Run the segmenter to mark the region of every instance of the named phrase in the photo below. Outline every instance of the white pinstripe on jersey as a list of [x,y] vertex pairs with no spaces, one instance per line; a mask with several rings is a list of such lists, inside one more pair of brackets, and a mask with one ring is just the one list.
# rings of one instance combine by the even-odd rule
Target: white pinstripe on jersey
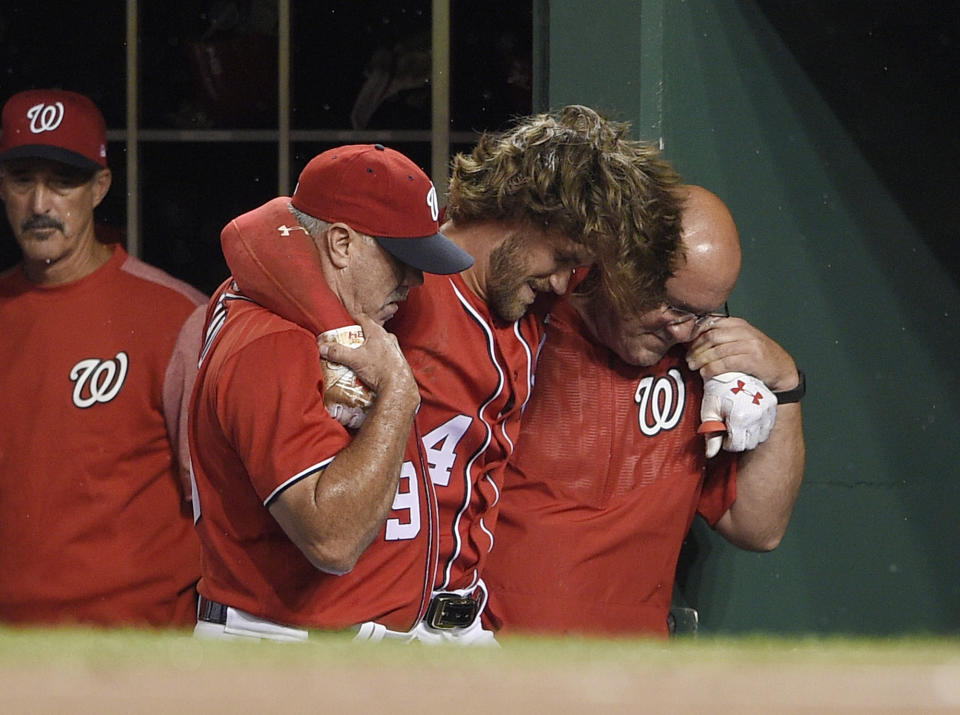
[[472,482],[470,476],[473,465],[489,446],[492,438],[492,429],[489,422],[484,417],[484,411],[502,392],[506,382],[503,370],[496,360],[493,330],[483,317],[473,308],[451,280],[450,284],[456,296],[465,310],[474,320],[485,334],[488,353],[492,366],[496,369],[498,376],[498,384],[496,390],[478,410],[477,416],[484,426],[486,431],[484,443],[470,458],[465,468],[464,480],[464,497],[453,523],[453,534],[455,547],[444,569],[444,578],[441,587],[446,589],[449,585],[452,567],[460,554],[462,543],[460,535],[460,522],[469,505],[472,494]]

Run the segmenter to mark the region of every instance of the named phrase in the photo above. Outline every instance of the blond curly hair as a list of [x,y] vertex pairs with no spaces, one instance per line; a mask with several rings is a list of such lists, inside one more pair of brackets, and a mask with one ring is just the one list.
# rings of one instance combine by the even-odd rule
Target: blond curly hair
[[589,249],[599,270],[593,270],[578,291],[589,293],[602,290],[611,306],[619,310],[641,311],[662,300],[665,282],[672,274],[678,259],[680,228],[680,204],[672,189],[679,185],[679,177],[653,144],[628,138],[629,123],[609,120],[591,108],[572,104],[557,111],[522,118],[504,132],[483,134],[470,155],[458,154],[453,158],[447,217],[460,224],[490,220],[526,223],[549,230],[558,230]]

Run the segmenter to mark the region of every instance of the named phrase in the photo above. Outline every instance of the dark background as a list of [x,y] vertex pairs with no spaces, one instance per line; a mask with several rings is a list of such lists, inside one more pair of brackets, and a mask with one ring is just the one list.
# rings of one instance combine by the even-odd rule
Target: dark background
[[[956,130],[960,90],[960,3],[952,0],[849,2],[762,0],[757,3],[939,259],[954,277],[960,276],[960,202],[954,200],[960,144]],[[416,2],[330,0],[293,3],[292,40],[293,130],[430,130],[429,46],[430,0]],[[140,130],[273,130],[276,126],[276,84],[277,10],[273,0],[197,2],[179,1],[140,3]],[[277,143],[249,137],[211,141],[145,140],[140,147],[142,257],[209,293],[227,273],[219,249],[219,231],[227,221],[276,195]],[[125,126],[125,9],[122,3],[82,1],[58,5],[55,14],[41,3],[12,0],[0,6],[0,88],[3,99],[24,88],[58,86],[89,94],[102,108],[113,136],[120,137]],[[452,131],[497,129],[531,108],[532,2],[454,0],[452,7]],[[97,215],[106,235],[124,239],[126,185],[124,144],[113,140],[108,151],[115,184]],[[396,90],[376,105],[363,127],[352,126],[350,113],[367,76],[377,70],[394,74]],[[305,161],[333,144],[301,140],[293,145],[291,186]],[[5,222],[0,229],[0,268],[13,264],[20,254]],[[429,141],[392,143],[424,167],[431,165]],[[469,142],[460,142],[451,151],[469,149]]]
[[960,285],[960,203],[957,199],[960,141],[960,3],[955,0],[921,0],[917,2],[878,0],[874,2],[779,0],[761,0],[757,3],[888,189],[940,261]]
[[[274,0],[140,2],[140,177],[142,258],[210,293],[227,274],[219,246],[219,231],[229,220],[277,195],[277,88],[277,9]],[[297,1],[292,4],[292,130],[362,131],[422,130],[423,141],[375,140],[397,147],[429,172],[431,1],[379,0]],[[96,215],[103,236],[124,241],[126,204],[125,147],[122,139],[126,121],[125,4],[83,0],[51,8],[41,3],[10,0],[0,5],[0,100],[26,88],[59,87],[88,94],[101,108],[112,136],[107,152],[115,183]],[[500,128],[513,116],[531,111],[532,2],[496,0],[480,4],[454,0],[451,7],[451,130],[472,139],[452,146],[452,151],[468,150],[475,132]],[[368,106],[367,120],[355,127],[350,114],[367,77],[376,71],[393,77],[393,89],[379,102]],[[331,146],[353,142],[349,135],[339,141],[294,141],[290,186],[307,160]],[[20,257],[5,220],[0,228],[0,267],[8,267]],[[160,140],[148,136],[161,130]]]

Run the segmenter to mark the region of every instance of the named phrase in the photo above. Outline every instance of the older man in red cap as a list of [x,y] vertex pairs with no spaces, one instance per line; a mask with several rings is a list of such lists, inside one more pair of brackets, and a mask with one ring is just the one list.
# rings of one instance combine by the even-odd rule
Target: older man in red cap
[[0,194],[23,260],[0,277],[0,359],[4,365],[0,381],[5,406],[0,417],[0,585],[0,622],[20,624],[87,623],[102,625],[187,626],[194,618],[200,553],[189,517],[185,409],[195,369],[205,297],[192,287],[128,255],[121,246],[98,241],[93,214],[111,186],[104,118],[89,97],[63,90],[30,90],[13,95],[3,107],[0,143]]
[[[382,327],[428,272],[450,275],[471,266],[473,258],[439,233],[436,190],[421,169],[400,153],[380,145],[352,145],[328,150],[306,164],[292,197],[279,197],[229,223],[220,237],[229,266],[255,270],[259,281],[227,280],[211,300],[196,389],[191,405],[190,433],[197,492],[196,519],[203,552],[200,608],[195,634],[199,637],[304,640],[312,629],[342,629],[362,625],[407,632],[424,617],[437,569],[437,506],[419,439],[411,439],[421,394],[395,338]],[[262,305],[285,306],[284,317]]]

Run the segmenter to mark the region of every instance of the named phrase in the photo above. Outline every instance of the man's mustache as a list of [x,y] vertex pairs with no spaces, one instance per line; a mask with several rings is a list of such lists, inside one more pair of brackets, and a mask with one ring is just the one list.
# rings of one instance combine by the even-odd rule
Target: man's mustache
[[21,223],[21,231],[50,228],[63,231],[63,224],[55,219],[50,217],[39,215],[35,215],[27,218]]

